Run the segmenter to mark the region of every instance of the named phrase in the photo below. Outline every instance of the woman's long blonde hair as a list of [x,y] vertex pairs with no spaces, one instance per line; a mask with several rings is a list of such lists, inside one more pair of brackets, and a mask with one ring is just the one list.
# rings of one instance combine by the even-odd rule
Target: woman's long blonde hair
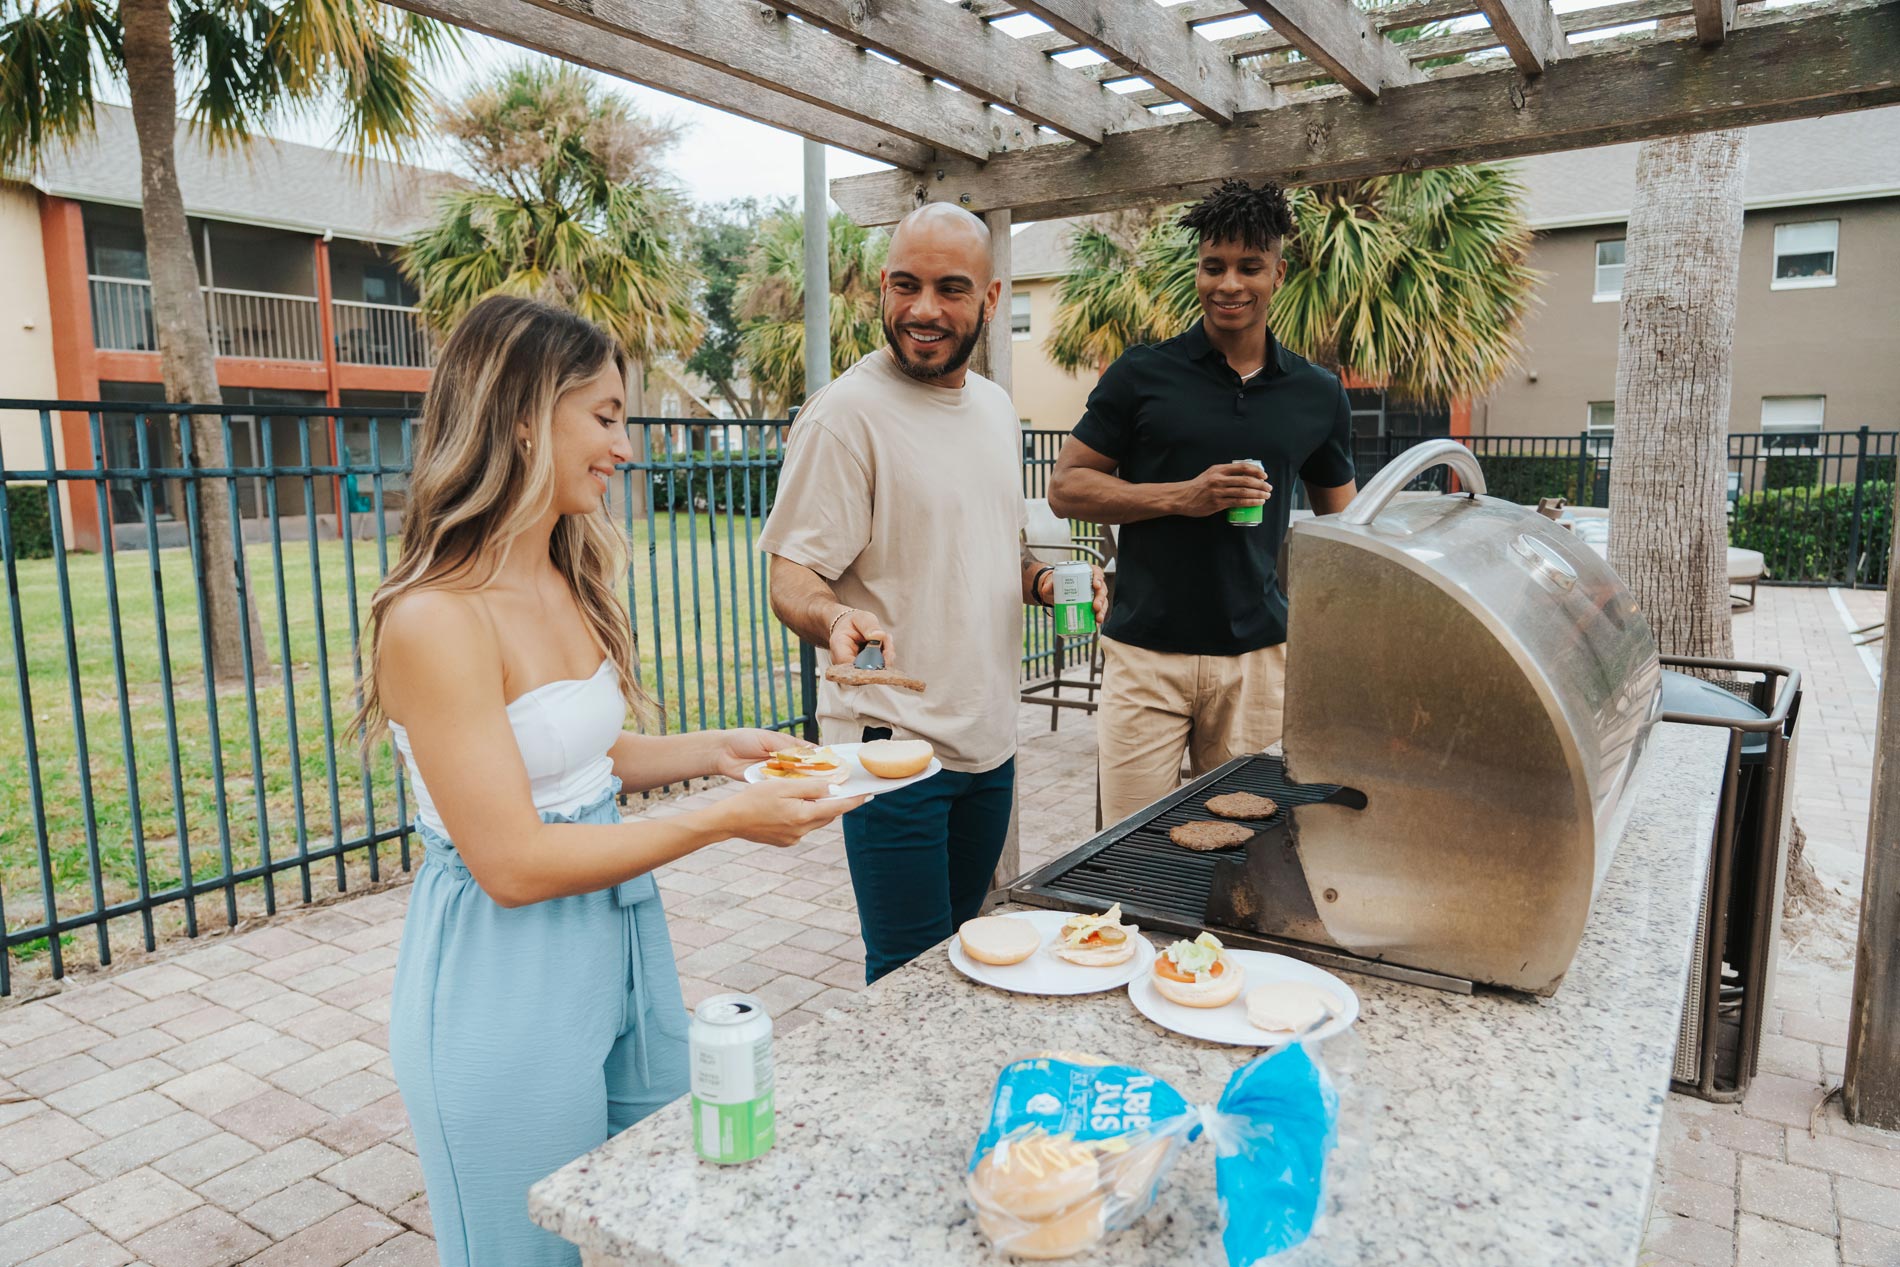
[[[533,300],[495,295],[477,304],[463,317],[444,346],[425,399],[413,454],[399,561],[371,598],[368,658],[360,685],[362,704],[352,724],[366,747],[381,739],[387,728],[377,681],[382,618],[400,596],[425,587],[476,589],[492,580],[512,545],[547,513],[553,494],[551,427],[556,401],[612,364],[625,376],[628,363],[621,347],[599,327],[567,311]],[[604,502],[598,511],[561,516],[552,536],[549,555],[573,592],[589,631],[618,670],[622,694],[642,724],[653,716],[652,701],[640,683],[634,634],[617,586],[625,576],[626,543]],[[531,445],[520,444],[521,427],[526,427]]]

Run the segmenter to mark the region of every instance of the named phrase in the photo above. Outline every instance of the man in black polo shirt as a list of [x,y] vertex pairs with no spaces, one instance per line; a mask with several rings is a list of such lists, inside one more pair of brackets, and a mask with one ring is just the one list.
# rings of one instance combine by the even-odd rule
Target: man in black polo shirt
[[[1286,601],[1277,579],[1277,555],[1289,525],[1291,481],[1301,478],[1316,514],[1341,511],[1355,492],[1348,399],[1337,377],[1282,347],[1267,327],[1268,306],[1286,271],[1281,246],[1292,225],[1283,190],[1270,182],[1256,189],[1238,180],[1227,182],[1181,218],[1199,239],[1196,283],[1204,317],[1185,333],[1156,345],[1131,347],[1104,374],[1058,460],[1048,499],[1058,516],[1119,525],[1116,594],[1103,633],[1105,670],[1098,724],[1103,820],[1118,821],[1175,789],[1184,748],[1196,776],[1237,755],[1262,750],[1279,739],[1284,692]],[[1229,509],[1262,507],[1259,524],[1229,523]]]

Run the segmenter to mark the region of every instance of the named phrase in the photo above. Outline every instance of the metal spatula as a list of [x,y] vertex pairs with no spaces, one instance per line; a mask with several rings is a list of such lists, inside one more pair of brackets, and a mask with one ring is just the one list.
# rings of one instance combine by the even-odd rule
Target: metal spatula
[[883,670],[885,666],[880,640],[869,640],[857,654],[853,661],[853,667],[868,670]]

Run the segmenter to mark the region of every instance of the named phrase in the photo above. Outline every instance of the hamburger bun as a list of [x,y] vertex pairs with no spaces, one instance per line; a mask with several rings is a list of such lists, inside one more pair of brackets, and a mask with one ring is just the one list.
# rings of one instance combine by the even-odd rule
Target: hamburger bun
[[1279,981],[1264,984],[1249,992],[1245,1004],[1250,1024],[1271,1033],[1297,1034],[1338,1013],[1340,1004],[1331,993],[1318,985],[1302,981]]
[[1121,913],[1118,903],[1102,915],[1082,914],[1067,919],[1059,930],[1052,947],[1056,957],[1081,966],[1113,966],[1128,962],[1134,956],[1136,948],[1134,938],[1138,927],[1120,924]]
[[918,774],[927,768],[934,755],[934,750],[928,742],[920,740],[896,740],[884,739],[866,743],[858,750],[857,759],[870,774],[882,779],[902,779]]
[[1105,1233],[1107,1193],[1101,1185],[1101,1171],[1093,1149],[1063,1136],[1053,1137],[1037,1128],[1003,1143],[980,1159],[968,1179],[968,1189],[982,1230],[998,1249],[1023,1259],[1044,1260],[1070,1257],[1098,1243]]
[[1245,979],[1239,969],[1231,968],[1207,982],[1179,982],[1157,975],[1154,981],[1156,989],[1166,998],[1184,1006],[1200,1008],[1217,1008],[1232,1002],[1239,994]]
[[1178,941],[1157,956],[1151,969],[1154,986],[1163,997],[1181,1005],[1199,1008],[1221,1007],[1238,997],[1245,980],[1244,970],[1226,955],[1219,939],[1204,931],[1194,942]]
[[965,953],[978,962],[999,966],[1018,963],[1030,957],[1041,945],[1041,937],[1028,921],[1002,916],[987,916],[966,921],[959,929],[959,941]]
[[1041,1220],[1026,1221],[995,1213],[979,1203],[977,1207],[977,1225],[998,1249],[1017,1258],[1039,1261],[1064,1259],[1076,1256],[1098,1244],[1106,1232],[1106,1195],[1097,1194]]

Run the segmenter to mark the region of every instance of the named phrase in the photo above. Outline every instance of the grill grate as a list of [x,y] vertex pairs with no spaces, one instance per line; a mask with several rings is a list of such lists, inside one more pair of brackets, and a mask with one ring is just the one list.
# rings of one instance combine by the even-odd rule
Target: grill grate
[[1134,903],[1198,926],[1204,918],[1217,858],[1244,854],[1244,846],[1205,854],[1172,845],[1167,833],[1174,826],[1215,817],[1203,808],[1208,797],[1229,792],[1248,792],[1271,797],[1284,808],[1272,819],[1253,825],[1262,829],[1285,821],[1286,807],[1322,801],[1339,789],[1326,785],[1295,785],[1288,780],[1282,758],[1264,755],[1244,758],[1212,772],[1159,803],[1131,825],[1121,823],[1025,880],[1015,891],[1074,905],[1078,899],[1100,910],[1115,902]]

